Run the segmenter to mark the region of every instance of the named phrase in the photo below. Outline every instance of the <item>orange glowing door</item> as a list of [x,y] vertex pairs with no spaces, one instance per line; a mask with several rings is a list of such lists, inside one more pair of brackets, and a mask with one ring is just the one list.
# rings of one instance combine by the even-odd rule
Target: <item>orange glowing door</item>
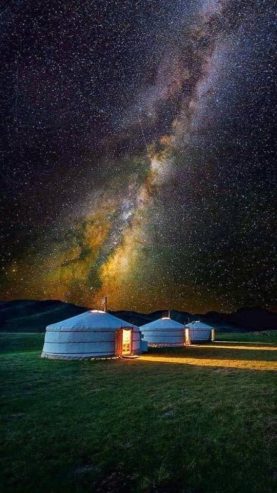
[[184,332],[184,345],[189,345],[191,344],[189,330],[187,327]]
[[116,332],[116,350],[115,352],[117,356],[124,356],[131,355],[132,353],[132,329],[127,328],[129,329],[118,329]]
[[132,330],[130,329],[122,329],[122,355],[130,355],[132,351]]

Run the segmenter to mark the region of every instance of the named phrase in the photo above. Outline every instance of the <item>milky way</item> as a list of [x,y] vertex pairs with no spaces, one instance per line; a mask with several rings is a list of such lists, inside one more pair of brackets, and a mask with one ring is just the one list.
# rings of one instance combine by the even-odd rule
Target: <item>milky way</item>
[[249,0],[153,1],[31,1],[27,4],[18,0],[3,8],[1,17],[4,69],[1,75],[4,143],[2,148],[4,193],[3,198],[3,280],[1,298],[56,298],[90,306],[101,306],[102,297],[108,295],[110,308],[148,310],[168,307],[195,311],[230,310],[244,306],[274,307],[276,290],[274,229],[276,177],[273,148],[274,38],[274,2]]

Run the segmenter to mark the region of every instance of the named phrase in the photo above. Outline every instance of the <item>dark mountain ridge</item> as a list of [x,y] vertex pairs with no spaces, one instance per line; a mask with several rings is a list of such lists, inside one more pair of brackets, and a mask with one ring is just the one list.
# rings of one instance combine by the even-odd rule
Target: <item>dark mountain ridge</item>
[[[59,321],[79,314],[87,310],[88,308],[55,300],[35,301],[37,300],[15,300],[7,302],[0,302],[0,331],[19,332],[43,332],[46,326]],[[259,330],[272,330],[277,329],[277,314],[261,308],[242,308],[231,314],[215,312],[209,312],[205,314],[192,314],[185,312],[174,310],[169,311],[171,318],[182,323],[186,323],[195,320],[200,320],[210,324],[223,331],[227,331],[232,332],[236,331]],[[146,314],[133,311],[111,311],[109,312],[127,321],[139,326],[157,319],[168,314],[168,310],[160,310]]]

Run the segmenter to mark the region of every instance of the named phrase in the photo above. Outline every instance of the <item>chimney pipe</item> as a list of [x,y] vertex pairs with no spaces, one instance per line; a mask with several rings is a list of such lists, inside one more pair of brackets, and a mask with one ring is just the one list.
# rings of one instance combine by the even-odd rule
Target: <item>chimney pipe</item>
[[107,296],[105,296],[104,299],[104,311],[107,312]]

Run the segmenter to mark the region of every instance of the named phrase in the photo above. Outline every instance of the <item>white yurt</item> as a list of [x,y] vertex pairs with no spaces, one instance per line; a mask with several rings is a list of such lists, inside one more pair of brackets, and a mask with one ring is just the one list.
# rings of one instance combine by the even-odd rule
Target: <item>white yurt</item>
[[139,328],[112,315],[105,311],[95,310],[90,310],[81,314],[47,326],[46,330],[43,350],[41,356],[45,358],[62,359],[74,359],[111,357],[118,356],[128,356],[140,353],[141,334]]
[[185,342],[185,337],[184,325],[171,319],[171,318],[167,316],[146,324],[140,327],[140,330],[148,344],[150,346],[164,347],[169,346],[173,347],[184,346]]
[[200,321],[193,321],[185,325],[186,332],[187,330],[188,332],[188,336],[191,343],[200,342],[206,342],[211,341],[212,337],[212,327]]

